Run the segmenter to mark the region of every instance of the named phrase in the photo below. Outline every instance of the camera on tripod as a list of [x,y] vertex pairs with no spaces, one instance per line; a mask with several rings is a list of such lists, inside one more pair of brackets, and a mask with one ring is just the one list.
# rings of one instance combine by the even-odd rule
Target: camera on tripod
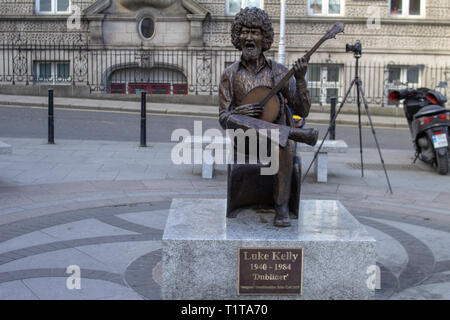
[[355,44],[346,44],[346,52],[353,52],[355,60],[355,77],[352,81],[337,111],[332,118],[328,129],[320,145],[315,153],[314,157],[304,176],[305,177],[314,162],[315,162],[324,142],[329,134],[334,123],[351,92],[352,92],[353,86],[356,86],[357,93],[356,98],[356,102],[358,110],[358,116],[359,138],[360,145],[361,165],[361,176],[364,177],[364,173],[362,139],[361,110],[360,112],[360,99],[362,98],[372,132],[378,151],[389,189],[389,190],[393,195],[392,189],[378,141],[369,111],[368,103],[363,88],[361,79],[359,75],[359,60],[362,54],[362,46],[360,40],[356,40]]
[[361,55],[362,53],[362,48],[360,40],[357,40],[354,45],[350,44],[346,44],[346,52],[352,52],[356,55]]

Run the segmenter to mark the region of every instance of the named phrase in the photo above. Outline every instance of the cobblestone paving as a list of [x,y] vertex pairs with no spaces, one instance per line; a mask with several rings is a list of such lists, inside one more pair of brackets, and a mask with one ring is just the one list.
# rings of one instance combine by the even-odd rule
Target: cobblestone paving
[[[213,180],[204,180],[192,174],[192,168],[176,169],[178,176],[170,178],[174,169],[163,165],[168,147],[155,145],[146,150],[136,150],[128,145],[133,150],[135,158],[127,160],[126,155],[121,153],[122,164],[110,167],[129,179],[101,180],[97,174],[91,180],[84,174],[60,177],[49,176],[48,181],[44,180],[46,170],[54,170],[55,166],[65,163],[67,172],[73,172],[82,157],[86,166],[107,160],[118,152],[126,152],[127,144],[115,146],[105,143],[100,146],[105,152],[102,157],[93,152],[94,144],[87,143],[75,162],[62,152],[57,164],[49,160],[52,155],[42,154],[48,166],[38,163],[41,173],[32,172],[29,167],[41,157],[37,154],[48,147],[29,147],[30,140],[11,139],[6,142],[13,145],[13,159],[5,155],[0,158],[0,240],[0,299],[160,299],[161,269],[161,239],[171,199],[176,197],[199,198],[225,198],[226,183],[225,176],[219,173]],[[422,180],[426,187],[436,179],[425,180],[432,173],[425,170],[409,172],[407,177],[400,179],[402,172],[389,172],[394,178],[394,195],[387,195],[383,173],[367,171],[366,178],[361,180],[346,164],[353,155],[347,155],[340,163],[330,166],[329,184],[317,184],[309,177],[303,188],[302,199],[338,199],[377,239],[378,265],[381,271],[381,287],[376,292],[375,299],[450,299],[450,193],[406,187],[412,181]],[[67,282],[72,275],[66,271],[70,265],[80,266],[81,275],[81,289],[68,289]],[[140,153],[152,156],[156,170],[145,164],[138,168],[129,168],[134,159],[142,157]],[[402,157],[387,154],[387,161],[400,161]],[[69,142],[58,150],[81,147]],[[141,169],[145,178],[134,179]]]

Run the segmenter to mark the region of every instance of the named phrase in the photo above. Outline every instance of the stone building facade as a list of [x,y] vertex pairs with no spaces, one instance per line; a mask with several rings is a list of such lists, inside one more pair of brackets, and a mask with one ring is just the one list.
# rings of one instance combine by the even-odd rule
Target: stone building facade
[[[236,10],[247,5],[259,6],[268,12],[274,25],[275,41],[268,55],[277,60],[280,23],[280,0],[0,0],[0,84],[40,84],[44,83],[86,85],[93,91],[132,93],[145,89],[154,93],[215,94],[219,77],[224,68],[239,57],[230,40],[230,26]],[[385,97],[389,90],[406,86],[439,86],[446,93],[445,82],[450,81],[450,0],[286,0],[286,60],[289,65],[317,42],[336,21],[345,22],[345,33],[324,43],[312,57],[308,77],[315,103],[325,104],[333,94],[341,97],[353,75],[354,55],[345,52],[345,44],[361,40],[363,52],[361,60],[363,80],[372,103],[387,103]]]

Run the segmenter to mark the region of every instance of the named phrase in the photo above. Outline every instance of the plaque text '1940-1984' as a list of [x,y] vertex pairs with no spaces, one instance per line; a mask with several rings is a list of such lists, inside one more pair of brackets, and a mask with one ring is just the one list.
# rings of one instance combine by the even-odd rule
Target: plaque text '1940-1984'
[[303,248],[239,248],[238,273],[238,294],[241,295],[284,295],[302,295],[302,278],[303,252]]

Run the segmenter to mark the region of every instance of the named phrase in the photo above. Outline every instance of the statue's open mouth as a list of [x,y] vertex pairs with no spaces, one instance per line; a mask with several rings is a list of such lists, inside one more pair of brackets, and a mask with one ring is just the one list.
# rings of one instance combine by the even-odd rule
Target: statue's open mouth
[[246,48],[251,49],[255,48],[255,44],[253,43],[246,43],[245,46]]

